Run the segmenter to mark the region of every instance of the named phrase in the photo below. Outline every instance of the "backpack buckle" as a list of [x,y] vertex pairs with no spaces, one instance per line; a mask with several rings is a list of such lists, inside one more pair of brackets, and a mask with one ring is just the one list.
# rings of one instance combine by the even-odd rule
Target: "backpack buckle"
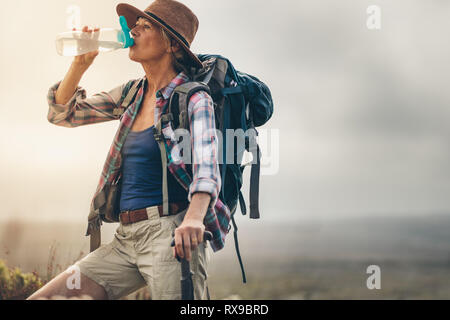
[[159,142],[164,140],[164,137],[162,133],[158,131],[156,127],[153,128],[153,133],[155,140],[155,141]]
[[167,123],[171,121],[173,121],[173,115],[172,113],[169,113],[161,115],[161,123]]

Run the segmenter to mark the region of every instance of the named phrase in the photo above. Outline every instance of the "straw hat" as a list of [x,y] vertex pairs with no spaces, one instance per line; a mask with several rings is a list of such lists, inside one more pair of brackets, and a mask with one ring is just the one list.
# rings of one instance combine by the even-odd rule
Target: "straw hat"
[[194,13],[185,5],[175,0],[155,0],[143,11],[142,11],[131,5],[123,3],[117,5],[116,10],[119,16],[124,16],[131,31],[134,27],[139,16],[140,17],[144,17],[154,22],[166,30],[182,47],[188,54],[194,65],[201,68],[202,67],[202,63],[196,55],[189,49],[198,29],[199,22]]

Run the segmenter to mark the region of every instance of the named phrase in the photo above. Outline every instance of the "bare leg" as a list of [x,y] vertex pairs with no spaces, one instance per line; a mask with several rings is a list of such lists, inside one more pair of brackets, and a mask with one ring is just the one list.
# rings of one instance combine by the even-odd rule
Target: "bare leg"
[[62,272],[37,291],[27,298],[27,300],[35,300],[41,298],[49,298],[56,295],[67,297],[71,297],[84,295],[88,295],[95,300],[107,300],[108,298],[106,292],[103,287],[80,272],[80,289],[69,289],[67,286],[67,279],[72,275],[67,272]]

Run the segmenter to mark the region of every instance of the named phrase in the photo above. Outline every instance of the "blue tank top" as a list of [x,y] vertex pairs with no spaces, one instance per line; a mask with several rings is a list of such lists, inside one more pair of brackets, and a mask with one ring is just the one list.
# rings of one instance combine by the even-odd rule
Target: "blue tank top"
[[[129,131],[122,150],[123,165],[122,172],[122,187],[120,199],[120,210],[134,210],[162,204],[162,165],[159,147],[153,136],[153,131],[154,125],[146,130],[137,132]],[[187,200],[187,192],[175,179],[168,170],[167,175],[168,182],[169,202],[177,202]]]

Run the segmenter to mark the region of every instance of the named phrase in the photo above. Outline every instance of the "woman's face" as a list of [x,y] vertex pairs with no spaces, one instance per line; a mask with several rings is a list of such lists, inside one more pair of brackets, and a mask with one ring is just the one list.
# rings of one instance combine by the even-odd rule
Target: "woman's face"
[[134,61],[139,62],[150,62],[159,61],[167,52],[167,44],[165,42],[161,32],[160,27],[146,19],[142,18],[138,18],[135,27],[131,31],[135,44],[129,49],[129,58]]

